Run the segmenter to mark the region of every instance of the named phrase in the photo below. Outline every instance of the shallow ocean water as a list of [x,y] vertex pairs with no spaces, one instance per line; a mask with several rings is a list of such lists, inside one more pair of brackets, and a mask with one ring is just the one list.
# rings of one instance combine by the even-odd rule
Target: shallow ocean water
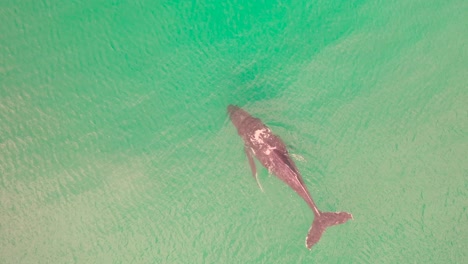
[[[54,1],[7,1],[0,4],[1,28],[0,50],[0,263],[464,263],[468,261],[467,189],[468,185],[467,36],[465,30],[467,1],[287,1],[162,1],[76,1],[69,3]],[[265,192],[261,192],[252,178],[242,143],[226,114],[226,105],[235,103],[264,121],[287,144],[317,205],[324,211],[349,211],[355,220],[329,229],[311,252],[304,247],[304,240],[314,215],[298,195],[264,169],[258,173]]]

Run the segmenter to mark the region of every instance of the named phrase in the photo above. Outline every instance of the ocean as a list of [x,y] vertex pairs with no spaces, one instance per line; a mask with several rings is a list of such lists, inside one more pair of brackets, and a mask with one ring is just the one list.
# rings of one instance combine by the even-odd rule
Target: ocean
[[[93,0],[71,1],[3,1],[0,8],[0,143],[0,263],[468,263],[468,113],[467,87],[468,55],[466,25],[468,2],[459,0],[368,1],[111,1]],[[328,230],[310,252],[303,244],[314,215],[305,202],[289,187],[260,167],[258,176],[265,192],[261,192],[252,176],[242,143],[225,110],[229,104],[238,105],[268,125],[285,143],[318,207],[325,211],[348,211],[355,219]]]

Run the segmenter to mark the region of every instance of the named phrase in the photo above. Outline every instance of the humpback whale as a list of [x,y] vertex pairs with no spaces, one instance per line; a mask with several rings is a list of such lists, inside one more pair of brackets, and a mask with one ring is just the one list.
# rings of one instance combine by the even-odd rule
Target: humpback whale
[[232,122],[237,129],[238,133],[244,142],[244,149],[248,159],[253,175],[259,187],[263,190],[258,180],[255,163],[252,157],[256,157],[263,166],[268,169],[269,173],[275,175],[294,190],[308,205],[312,210],[314,214],[313,222],[308,232],[306,239],[306,247],[310,250],[320,239],[326,228],[335,225],[342,224],[352,218],[352,214],[345,212],[323,212],[319,210],[311,196],[295,164],[289,155],[285,145],[279,137],[273,134],[269,128],[259,119],[252,116],[249,113],[235,105],[230,105],[226,108]]

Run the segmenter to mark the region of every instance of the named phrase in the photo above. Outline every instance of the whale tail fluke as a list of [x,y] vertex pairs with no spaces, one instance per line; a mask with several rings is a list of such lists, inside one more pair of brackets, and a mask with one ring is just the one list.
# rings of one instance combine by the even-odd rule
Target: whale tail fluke
[[314,220],[306,238],[306,247],[310,250],[312,246],[318,242],[326,229],[331,226],[345,223],[348,220],[353,218],[351,214],[346,212],[320,212],[320,215],[315,214]]

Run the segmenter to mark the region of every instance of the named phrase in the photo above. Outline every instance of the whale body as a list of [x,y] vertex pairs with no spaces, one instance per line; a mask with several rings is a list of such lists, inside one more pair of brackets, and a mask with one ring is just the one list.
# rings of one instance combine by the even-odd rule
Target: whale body
[[285,145],[279,137],[273,134],[269,128],[259,119],[252,116],[249,113],[235,105],[230,105],[226,108],[232,122],[237,129],[238,133],[244,142],[244,149],[249,161],[253,176],[256,180],[259,187],[263,190],[258,180],[255,163],[252,157],[256,157],[263,166],[272,174],[276,176],[293,189],[298,195],[302,197],[314,213],[314,219],[306,238],[306,247],[310,250],[320,239],[324,231],[329,227],[335,225],[342,224],[352,218],[352,214],[345,212],[323,212],[319,210],[311,196],[295,164],[289,155]]

